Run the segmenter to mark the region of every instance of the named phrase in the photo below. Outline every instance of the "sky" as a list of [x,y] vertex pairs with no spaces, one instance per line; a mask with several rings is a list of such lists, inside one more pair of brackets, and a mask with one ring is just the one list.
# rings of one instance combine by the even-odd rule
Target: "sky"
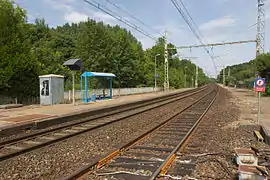
[[[182,0],[193,19],[201,35],[203,43],[214,43],[247,40],[256,40],[257,0]],[[101,7],[113,12],[117,16],[135,25],[155,38],[161,37],[167,31],[168,42],[172,43],[176,46],[182,46],[200,44],[170,0],[90,0],[100,4]],[[144,49],[152,47],[155,43],[154,40],[131,28],[107,14],[91,6],[83,0],[16,0],[14,1],[27,11],[28,17],[28,21],[32,23],[37,18],[44,18],[46,22],[51,28],[66,23],[74,23],[87,20],[89,18],[112,25],[119,25],[131,31],[142,43]],[[224,66],[242,63],[254,59],[256,54],[255,49],[255,43],[249,43],[245,44],[241,44],[221,46],[209,47],[209,52],[214,58],[217,69],[216,69],[212,60],[203,48],[182,49],[178,51],[179,57],[190,58],[191,61],[201,67],[210,76],[216,76]],[[266,0],[265,8],[266,14],[266,26],[265,33],[270,31],[270,3]],[[270,36],[266,33],[265,38],[265,51],[269,53],[270,43]],[[117,8],[110,3],[114,4],[121,8]]]

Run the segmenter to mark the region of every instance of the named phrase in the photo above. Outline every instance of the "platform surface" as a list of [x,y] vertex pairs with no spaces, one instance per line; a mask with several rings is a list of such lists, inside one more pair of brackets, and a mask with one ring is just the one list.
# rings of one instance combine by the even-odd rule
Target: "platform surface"
[[21,107],[24,105],[20,104],[6,104],[4,105],[0,105],[0,109],[9,109]]
[[75,107],[71,104],[62,104],[50,106],[31,105],[12,109],[0,109],[0,130],[7,128],[12,125],[17,125],[24,124],[28,122],[33,122],[47,119],[61,116],[71,114],[78,113],[89,110],[90,111],[100,109],[107,107],[111,107],[123,104],[130,103],[151,98],[153,98],[168,94],[176,93],[177,92],[181,92],[190,89],[180,89],[178,90],[174,90],[167,92],[157,92],[141,94],[132,95],[124,96],[117,96],[107,100],[102,100],[94,102],[88,103],[84,103],[81,101],[77,101]]
[[260,133],[264,136],[266,144],[270,144],[270,97],[261,97],[260,100],[260,107],[261,111],[260,115],[260,119],[258,122],[258,94],[255,92],[251,90],[230,88],[226,87],[228,90],[232,92],[236,99],[234,100],[236,101],[238,106],[242,106],[243,112],[241,112],[240,119],[240,124],[243,125],[252,125],[257,124],[261,126],[261,130]]

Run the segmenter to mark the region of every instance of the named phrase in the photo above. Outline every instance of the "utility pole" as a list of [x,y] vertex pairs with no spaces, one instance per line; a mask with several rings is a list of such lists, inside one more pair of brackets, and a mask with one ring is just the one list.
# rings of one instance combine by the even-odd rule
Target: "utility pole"
[[264,7],[265,3],[264,4],[265,0],[258,0],[258,9],[257,26],[257,35],[256,42],[256,56],[260,55],[260,54],[264,53],[265,34],[265,11]]
[[185,80],[184,78],[184,85],[186,89],[187,87],[186,76],[186,72],[187,66],[185,66],[184,69],[184,76]]
[[156,80],[157,76],[156,69],[156,62],[157,56],[160,56],[160,54],[156,54],[155,57],[155,77],[154,75],[155,79],[155,85],[154,90],[156,93],[156,88],[157,84]]
[[195,84],[195,88],[199,87],[198,86],[198,66],[196,64],[196,73]]
[[[257,26],[257,36],[256,41],[257,39],[256,50],[256,57],[263,53],[264,53],[265,34],[265,11],[264,7],[265,3],[264,4],[265,0],[258,0],[258,9]],[[260,119],[260,92],[258,92],[258,123]],[[258,73],[256,76],[259,77],[260,77]]]
[[169,89],[169,76],[168,72],[169,74],[168,70],[169,72],[168,67],[168,55],[167,40],[167,31],[165,31],[164,42],[164,91],[170,90]]
[[223,66],[223,86],[225,86],[225,66]]
[[73,86],[72,84],[73,92],[72,90],[73,98],[73,104],[75,107],[75,71],[72,71],[72,82]]

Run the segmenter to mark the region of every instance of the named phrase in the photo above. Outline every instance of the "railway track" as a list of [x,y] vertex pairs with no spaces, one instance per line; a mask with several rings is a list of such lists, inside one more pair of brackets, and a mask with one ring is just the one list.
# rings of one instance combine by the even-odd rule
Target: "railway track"
[[9,137],[5,136],[5,134],[0,134],[0,147],[3,143],[3,141],[7,142],[7,141],[11,142],[14,138],[14,140],[18,140],[19,138],[23,138],[26,136],[36,135],[38,133],[48,132],[48,129],[55,130],[59,128],[70,126],[80,123],[86,122],[91,120],[95,120],[97,118],[109,117],[109,116],[129,111],[134,109],[143,107],[147,106],[167,100],[176,98],[180,96],[205,89],[206,89],[206,85],[198,88],[186,91],[171,94],[145,100],[142,100],[134,102],[128,104],[124,104],[116,106],[110,107],[103,107],[105,108],[98,110],[94,110],[93,112],[87,113],[83,112],[80,114],[75,115],[77,116],[71,115],[67,115],[67,117],[63,117],[67,120],[58,121],[56,121],[60,123],[50,125],[49,123],[42,126],[44,128],[38,129],[30,129],[30,133],[28,130],[24,132],[28,134],[23,135],[21,135],[25,133],[19,133],[19,135],[13,135]]
[[6,160],[24,153],[52,144],[66,139],[89,131],[111,124],[148,111],[154,109],[167,105],[188,97],[192,95],[196,95],[202,93],[208,87],[204,87],[199,89],[172,95],[168,97],[164,97],[150,101],[145,102],[145,103],[126,108],[102,115],[88,118],[84,118],[79,121],[63,125],[62,126],[40,131],[12,139],[0,142],[0,161]]
[[201,97],[197,99],[194,103],[184,109],[180,112],[176,112],[169,118],[165,120],[154,128],[149,131],[126,144],[104,156],[87,164],[69,176],[62,178],[66,180],[71,179],[104,179],[106,176],[106,179],[126,179],[130,180],[135,179],[155,179],[160,175],[164,175],[167,171],[174,160],[175,160],[177,151],[181,150],[189,139],[192,133],[196,128],[215,100],[218,92],[218,87],[216,86],[211,88],[211,90]]

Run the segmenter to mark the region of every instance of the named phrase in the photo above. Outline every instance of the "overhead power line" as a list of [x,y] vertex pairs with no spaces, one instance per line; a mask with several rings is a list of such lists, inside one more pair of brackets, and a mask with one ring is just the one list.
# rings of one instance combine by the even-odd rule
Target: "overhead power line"
[[257,25],[257,23],[256,23],[254,24],[253,24],[238,32],[234,34],[229,38],[224,39],[226,40],[220,41],[223,42],[227,41],[233,37],[238,36],[242,34],[251,29]]
[[171,49],[178,49],[176,48],[183,49],[197,48],[201,47],[212,46],[210,47],[217,46],[225,45],[240,44],[245,43],[258,42],[255,40],[243,40],[245,41],[241,41],[227,42],[216,43],[208,44],[193,45],[187,46],[181,46],[173,48]]
[[157,38],[151,35],[151,34],[140,28],[136,25],[120,16],[115,13],[107,8],[104,7],[99,3],[95,1],[91,0],[83,0],[83,1],[92,6],[98,9],[107,14],[123,23],[128,26],[132,28],[142,34],[150,38],[155,41],[157,41]]
[[[240,35],[240,34],[244,33],[249,30],[256,26],[258,24],[256,23],[255,23],[251,25],[246,27],[247,28],[244,28],[240,31],[239,31],[231,36],[231,37],[235,37]],[[232,54],[232,50],[231,47],[233,46],[227,46],[225,54],[221,55],[218,56],[218,60],[222,55],[222,57],[231,55]],[[225,43],[230,39],[232,38],[228,38],[222,41],[220,42]],[[253,41],[252,39],[251,42],[256,42],[256,40]]]
[[130,13],[122,8],[118,5],[114,3],[109,0],[106,0],[107,2],[116,8],[123,12],[129,16],[133,19],[137,21],[148,28],[151,29],[151,30],[156,32],[157,30],[154,29],[139,19],[134,16]]
[[[191,23],[188,19],[183,11],[179,5],[176,0],[171,0],[171,1],[178,11],[184,20],[187,24],[194,35],[201,44],[204,44],[202,40],[193,27]],[[217,74],[217,69],[216,64],[213,57],[210,53],[208,49],[205,46],[204,48],[205,50],[210,57],[214,66],[216,72]],[[184,4],[181,5],[186,9],[187,13],[188,12]],[[188,13],[190,17],[192,16]]]
[[187,9],[185,5],[182,0],[179,0],[185,11],[190,19],[194,26],[197,30],[203,39],[203,35],[199,29],[191,15]]
[[[133,19],[146,27],[150,30],[158,34],[159,34],[159,36],[163,37],[161,36],[165,36],[161,33],[156,29],[155,29],[141,20],[136,17],[126,10],[125,10],[118,5],[114,3],[110,0],[106,0],[109,4],[113,6],[119,10],[123,12],[127,15],[131,17]],[[172,43],[173,45],[173,41],[170,38],[166,38]]]

